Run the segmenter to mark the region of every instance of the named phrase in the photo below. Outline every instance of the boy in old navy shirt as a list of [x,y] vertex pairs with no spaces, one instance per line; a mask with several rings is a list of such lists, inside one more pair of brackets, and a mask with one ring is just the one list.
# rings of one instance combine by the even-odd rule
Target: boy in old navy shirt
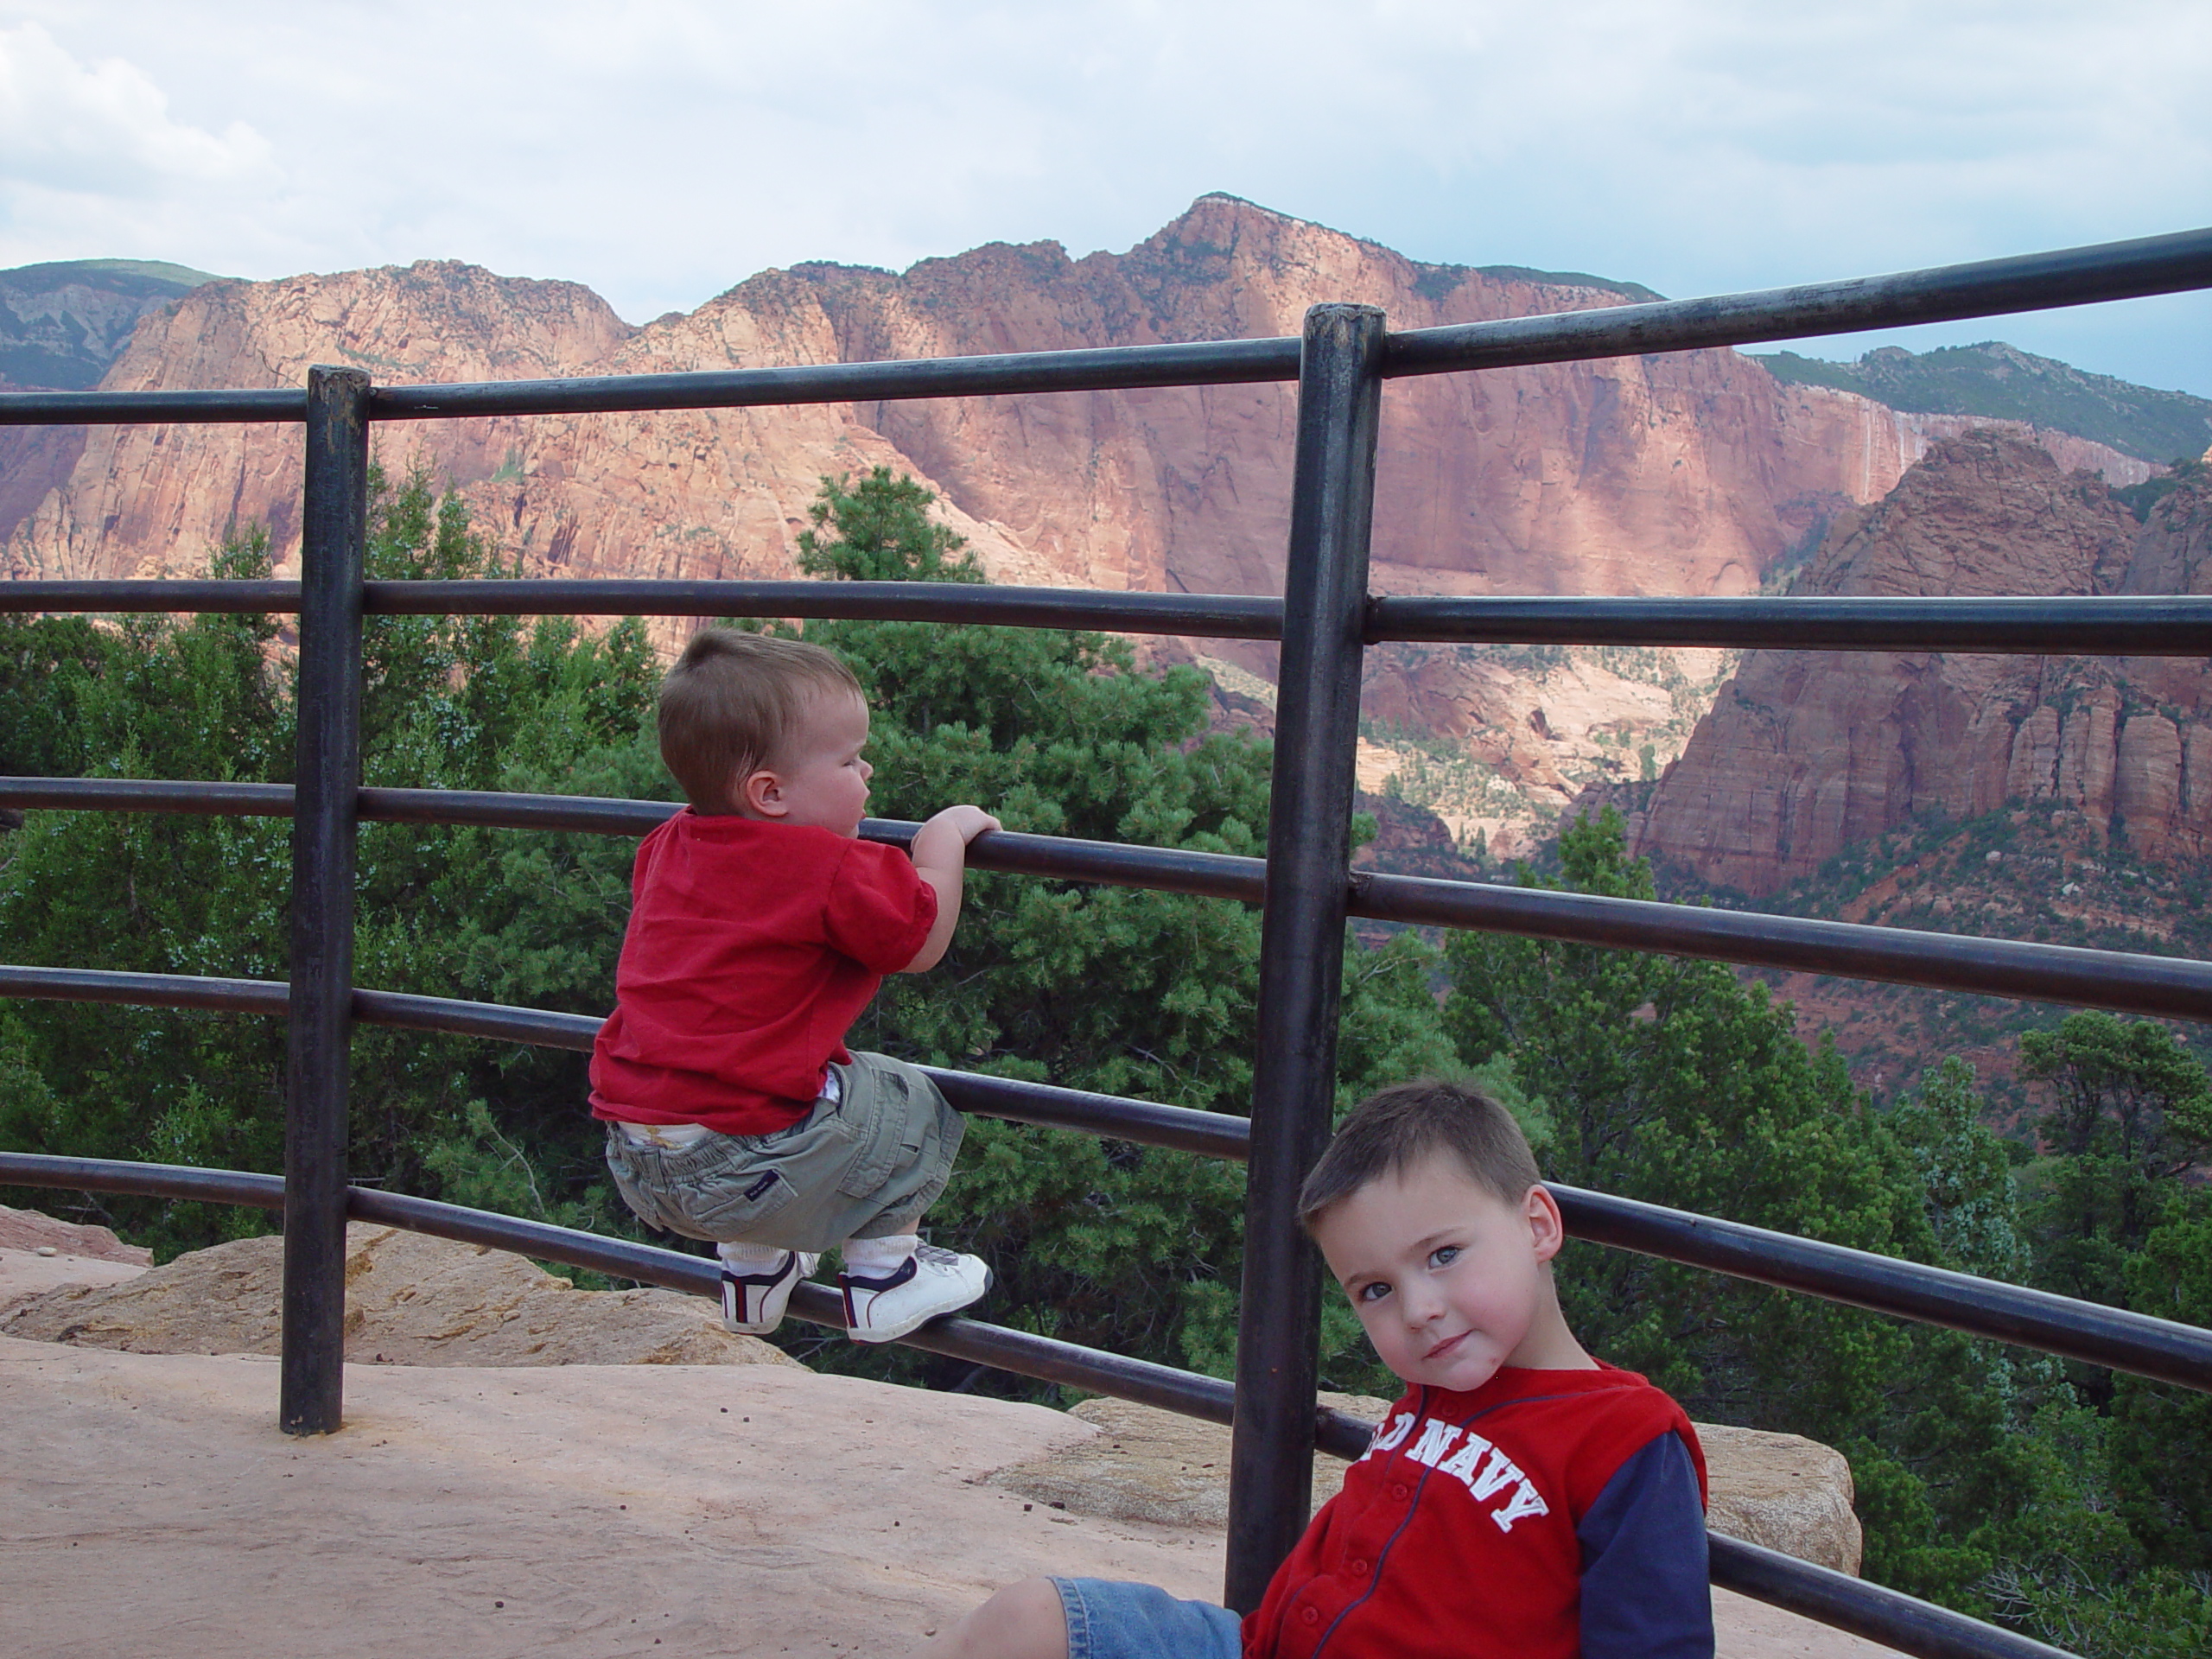
[[1140,1584],[1045,1578],[1009,1586],[920,1651],[935,1659],[1711,1659],[1714,1649],[1703,1517],[1704,1464],[1695,1433],[1678,1405],[1641,1377],[1593,1360],[1566,1327],[1550,1267],[1564,1239],[1560,1213],[1510,1114],[1480,1093],[1436,1082],[1385,1090],[1356,1109],[1304,1185],[1300,1212],[1385,1364],[1408,1385],[1335,1497],[1323,1507],[1248,1618]]
[[658,716],[662,754],[690,804],[644,839],[633,870],[633,906],[617,971],[617,1006],[598,1035],[591,1070],[593,1113],[607,1122],[607,1160],[626,1202],[649,1224],[718,1245],[727,1326],[763,1335],[779,1325],[792,1288],[830,1248],[841,1250],[847,1325],[855,1340],[885,1342],[981,1298],[990,1284],[984,1263],[920,1242],[918,1224],[947,1182],[964,1126],[926,1075],[899,1060],[846,1050],[843,1036],[888,972],[925,972],[944,954],[958,919],[967,844],[999,821],[971,804],[947,808],[922,826],[907,854],[856,838],[868,792],[868,709],[858,681],[838,657],[801,641],[715,627],[696,634],[664,683]]

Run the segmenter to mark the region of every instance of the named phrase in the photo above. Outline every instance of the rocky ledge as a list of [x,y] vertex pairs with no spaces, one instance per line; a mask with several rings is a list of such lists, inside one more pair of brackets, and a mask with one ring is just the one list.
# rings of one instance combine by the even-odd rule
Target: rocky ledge
[[[1074,1411],[894,1388],[708,1346],[706,1362],[666,1358],[679,1319],[730,1344],[702,1307],[652,1293],[584,1292],[501,1254],[364,1227],[352,1243],[346,1428],[337,1435],[290,1440],[275,1429],[277,1368],[265,1355],[275,1325],[274,1241],[243,1241],[149,1270],[105,1233],[0,1211],[0,1423],[8,1424],[12,1502],[0,1510],[11,1595],[0,1599],[0,1652],[223,1652],[244,1659],[310,1651],[435,1651],[464,1659],[509,1655],[898,1653],[1003,1582],[1045,1572],[1143,1579],[1191,1598],[1218,1595],[1225,1440],[1207,1427],[1103,1400]],[[1782,1548],[1815,1548],[1724,1516],[1725,1493],[1821,1491],[1849,1510],[1834,1453],[1770,1436],[1766,1476],[1751,1478],[1722,1430],[1711,1430],[1717,1525]],[[1714,1594],[1723,1659],[1878,1659],[1886,1649],[1722,1592]],[[1150,1515],[1131,1496],[1149,1478],[1158,1489]]]

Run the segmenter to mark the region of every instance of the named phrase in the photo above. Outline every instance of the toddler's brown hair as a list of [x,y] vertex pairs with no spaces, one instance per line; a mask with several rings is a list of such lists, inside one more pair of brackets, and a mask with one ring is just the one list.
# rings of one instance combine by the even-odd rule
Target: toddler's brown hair
[[850,668],[832,652],[800,640],[714,626],[696,632],[663,681],[658,711],[658,730],[662,759],[697,812],[725,815],[735,810],[731,791],[737,781],[779,758],[799,728],[813,696],[841,691],[866,695]]

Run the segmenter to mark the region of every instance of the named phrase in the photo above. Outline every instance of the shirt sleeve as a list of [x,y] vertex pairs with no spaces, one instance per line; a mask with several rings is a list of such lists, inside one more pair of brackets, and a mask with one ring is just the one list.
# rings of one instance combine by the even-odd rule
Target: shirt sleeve
[[1714,1659],[1714,1641],[1705,1522],[1695,1468],[1680,1437],[1672,1430],[1661,1433],[1626,1460],[1610,1479],[1576,1529],[1581,1552],[1580,1621],[1582,1659]]
[[938,914],[937,894],[901,851],[886,845],[855,841],[842,860],[832,879],[823,917],[827,941],[834,948],[879,976],[899,972],[918,955]]

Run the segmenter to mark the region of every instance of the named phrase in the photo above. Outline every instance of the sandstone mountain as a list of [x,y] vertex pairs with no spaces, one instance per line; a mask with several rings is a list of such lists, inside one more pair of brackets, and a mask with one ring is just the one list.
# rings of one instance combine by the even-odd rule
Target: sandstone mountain
[[[691,313],[631,329],[587,289],[445,264],[200,287],[144,325],[105,380],[111,387],[297,385],[313,361],[357,362],[387,382],[656,372],[1283,334],[1319,299],[1376,302],[1402,327],[1618,303],[1643,293],[1594,278],[1418,264],[1381,247],[1224,197],[1210,197],[1133,251],[1071,260],[1056,245],[994,245],[893,274],[822,264],[761,274]],[[687,414],[432,423],[379,429],[387,461],[420,457],[469,493],[482,520],[535,568],[635,575],[784,573],[818,474],[877,462],[904,467],[937,487],[1002,575],[1104,587],[1256,591],[1279,583],[1290,457],[1290,391],[1263,386]],[[1709,352],[1394,382],[1387,395],[1376,555],[1393,586],[1480,591],[1709,593],[1749,590],[1811,524],[1845,505],[1879,499],[1925,445],[1922,426],[1863,397],[1816,386],[1786,387],[1735,353]],[[283,429],[151,428],[99,433],[67,482],[14,531],[18,572],[104,574],[195,567],[234,520],[270,523],[281,554],[296,546],[296,435]],[[2101,451],[2115,482],[2145,469],[2113,451]]]
[[[1293,391],[1274,385],[951,401],[381,425],[375,436],[388,467],[423,463],[464,493],[480,525],[532,574],[785,577],[819,478],[880,465],[916,474],[998,580],[1122,589],[1255,592],[1280,589],[1293,446]],[[1211,196],[1128,252],[1071,259],[1058,245],[992,245],[893,273],[817,264],[760,274],[696,309],[632,328],[588,289],[442,263],[259,283],[207,282],[145,318],[102,383],[111,388],[298,385],[314,362],[358,363],[385,383],[679,371],[1295,334],[1306,306],[1327,299],[1376,303],[1399,328],[1623,303],[1647,291],[1584,276],[1434,265],[1225,196]],[[1401,380],[1386,389],[1375,550],[1381,591],[1694,594],[1756,592],[1840,512],[1880,499],[1955,416],[1903,414],[1847,391],[1780,382],[1749,357],[1716,351]],[[1374,720],[1454,746],[1458,771],[1438,809],[1459,836],[1526,841],[1591,780],[1673,760],[1727,664],[1713,655],[1557,653],[1542,661],[1472,650],[1377,652],[1368,686]],[[297,556],[298,438],[296,428],[146,426],[60,436],[0,478],[3,570],[17,577],[192,574],[233,527],[264,523],[282,562]],[[2145,463],[2077,438],[2018,427],[2064,461],[2138,482]],[[1193,645],[1221,677],[1272,676],[1264,647]],[[1382,741],[1367,770],[1416,772],[1415,756]]]
[[[2212,672],[2193,659],[2000,657],[1936,653],[1757,652],[1747,655],[1656,790],[1637,831],[1637,849],[1713,885],[1761,896],[1812,874],[1844,849],[1919,818],[1970,820],[2011,803],[2052,808],[2100,842],[2117,835],[2134,855],[2157,862],[2202,858],[2212,835]],[[2212,491],[2197,468],[2139,525],[2101,482],[2061,468],[2045,451],[1997,432],[1978,432],[1938,445],[1882,503],[1840,518],[1804,575],[1797,591],[1835,594],[2055,594],[2203,591],[2212,536]]]

